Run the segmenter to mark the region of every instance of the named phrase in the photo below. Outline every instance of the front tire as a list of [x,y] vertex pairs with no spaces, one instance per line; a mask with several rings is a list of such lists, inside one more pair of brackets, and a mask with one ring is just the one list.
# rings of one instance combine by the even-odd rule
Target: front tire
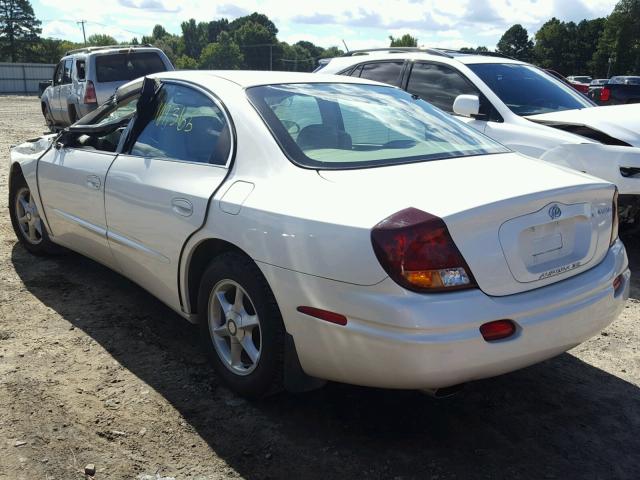
[[54,132],[56,131],[55,124],[54,120],[48,105],[47,104],[43,104],[42,108],[45,121],[47,127],[50,132]]
[[56,252],[56,247],[50,239],[47,231],[29,187],[23,177],[20,175],[11,180],[9,192],[9,205],[11,222],[15,233],[21,245],[32,254],[37,255],[46,255]]
[[211,359],[216,372],[226,385],[238,394],[252,398],[258,398],[282,390],[283,376],[284,328],[280,312],[272,292],[259,269],[251,259],[241,253],[227,252],[214,259],[205,272],[201,281],[198,298],[199,326],[204,348]]

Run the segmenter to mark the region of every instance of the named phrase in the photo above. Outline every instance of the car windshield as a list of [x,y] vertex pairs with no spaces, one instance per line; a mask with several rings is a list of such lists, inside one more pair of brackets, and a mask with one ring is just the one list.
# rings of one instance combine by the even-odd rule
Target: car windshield
[[485,82],[490,89],[517,115],[523,116],[591,107],[595,105],[587,98],[575,90],[537,68],[533,66],[521,64],[471,64],[467,66]]
[[392,87],[343,83],[316,83],[261,86],[247,89],[248,96],[268,126],[285,153],[293,162],[301,166],[324,169],[354,168],[443,159],[457,157],[508,152],[508,149],[425,102],[401,90]]

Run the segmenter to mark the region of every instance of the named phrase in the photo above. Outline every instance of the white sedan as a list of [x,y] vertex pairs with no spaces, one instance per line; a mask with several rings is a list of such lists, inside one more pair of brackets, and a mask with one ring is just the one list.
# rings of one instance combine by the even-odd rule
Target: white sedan
[[617,235],[616,190],[611,183],[517,154],[403,90],[361,79],[293,73],[192,71],[163,73],[122,86],[112,100],[57,136],[51,135],[21,144],[11,151],[10,215],[21,245],[34,254],[46,254],[61,245],[99,261],[135,281],[188,320],[198,322],[217,373],[235,392],[258,397],[281,387],[301,391],[330,380],[385,388],[438,389],[515,370],[561,353],[588,339],[618,317],[628,295],[630,276],[625,250]]

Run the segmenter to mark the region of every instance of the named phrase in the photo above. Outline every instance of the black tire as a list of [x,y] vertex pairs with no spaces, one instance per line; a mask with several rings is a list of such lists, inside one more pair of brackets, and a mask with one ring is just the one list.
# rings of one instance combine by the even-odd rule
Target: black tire
[[43,104],[42,108],[44,119],[45,117],[45,122],[47,127],[50,132],[55,132],[56,130],[54,121],[48,105],[47,104]]
[[10,180],[9,193],[9,209],[12,226],[20,244],[28,251],[33,254],[39,256],[59,253],[60,249],[50,239],[43,220],[39,218],[41,229],[38,241],[33,241],[23,229],[24,223],[21,225],[18,215],[18,198],[27,192],[30,194],[29,187],[21,174],[15,176]]
[[[203,347],[212,361],[214,369],[225,385],[240,395],[250,398],[258,398],[283,390],[283,365],[285,332],[280,312],[272,292],[259,269],[251,259],[241,253],[227,252],[215,258],[206,269],[200,284],[198,298],[199,329]],[[227,365],[214,345],[214,336],[210,329],[210,321],[215,322],[209,308],[210,299],[215,287],[231,280],[241,286],[249,298],[250,304],[259,318],[260,354],[250,373],[241,375],[232,371],[232,367]]]
[[78,121],[78,116],[74,105],[69,105],[68,108],[69,117],[70,121],[70,126]]

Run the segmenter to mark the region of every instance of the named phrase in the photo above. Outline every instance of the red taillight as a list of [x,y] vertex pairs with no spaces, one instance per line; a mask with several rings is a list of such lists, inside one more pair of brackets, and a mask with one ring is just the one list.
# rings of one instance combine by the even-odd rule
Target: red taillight
[[306,306],[300,306],[296,308],[299,312],[324,320],[328,322],[333,323],[340,325],[347,325],[347,318],[343,315],[333,312],[312,307]]
[[601,101],[605,102],[610,100],[611,91],[609,88],[605,87],[604,86],[600,92],[600,101]]
[[619,225],[618,202],[618,190],[616,186],[613,198],[612,207],[612,228],[610,240],[610,247],[614,244],[618,237],[619,231]]
[[444,221],[438,217],[414,208],[408,208],[388,217],[373,228],[371,235],[373,248],[382,267],[396,283],[410,290],[424,292],[449,291],[477,287],[476,283],[466,262],[452,239]]
[[515,324],[510,320],[498,320],[490,322],[484,324],[480,327],[480,331],[485,341],[495,341],[507,338],[513,335],[516,330]]
[[97,103],[97,99],[96,92],[94,85],[92,81],[88,80],[86,83],[84,96],[83,103],[88,104]]

